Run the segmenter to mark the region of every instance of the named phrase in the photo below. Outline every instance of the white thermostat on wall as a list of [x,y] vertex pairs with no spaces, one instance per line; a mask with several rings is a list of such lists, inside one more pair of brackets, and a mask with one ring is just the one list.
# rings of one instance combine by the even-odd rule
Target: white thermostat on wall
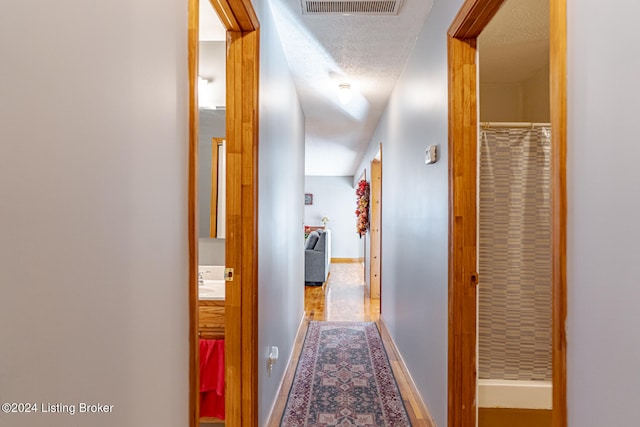
[[435,145],[431,145],[427,147],[425,154],[425,164],[432,164],[436,162],[437,160],[437,146]]

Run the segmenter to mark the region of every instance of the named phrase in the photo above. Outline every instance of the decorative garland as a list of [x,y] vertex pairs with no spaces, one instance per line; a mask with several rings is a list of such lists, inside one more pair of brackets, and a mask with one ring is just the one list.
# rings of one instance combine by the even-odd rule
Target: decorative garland
[[357,221],[356,230],[360,237],[364,236],[369,229],[369,200],[370,190],[369,183],[365,180],[360,180],[356,189],[357,207],[355,213],[357,217]]

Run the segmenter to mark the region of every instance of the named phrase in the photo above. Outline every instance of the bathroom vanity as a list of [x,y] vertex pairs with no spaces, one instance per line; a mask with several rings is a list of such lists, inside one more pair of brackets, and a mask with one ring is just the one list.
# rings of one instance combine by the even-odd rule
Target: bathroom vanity
[[199,332],[200,338],[209,339],[217,339],[224,338],[225,320],[225,295],[224,266],[199,266],[199,281],[198,285],[199,299]]
[[[216,366],[221,360],[217,354],[225,348],[219,346],[224,339],[225,335],[225,295],[224,266],[207,266],[199,266],[198,283],[198,309],[199,325],[198,333],[200,340],[200,368],[201,382],[204,374],[208,379],[207,383],[210,388],[212,384],[220,384],[215,380],[210,378],[217,378],[220,372]],[[200,423],[212,423],[217,425],[224,424],[224,420],[217,416],[224,418],[224,408],[221,416],[218,411],[224,407],[224,393],[221,398],[220,390],[215,388],[200,389],[200,408],[201,412]],[[205,361],[203,366],[203,353]]]

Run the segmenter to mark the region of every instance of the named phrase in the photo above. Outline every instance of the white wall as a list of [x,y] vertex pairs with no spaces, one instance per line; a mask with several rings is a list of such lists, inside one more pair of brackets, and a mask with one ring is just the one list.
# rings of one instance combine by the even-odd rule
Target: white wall
[[188,419],[188,385],[187,110],[187,2],[176,0],[115,0],[108,2],[4,2],[0,20],[0,304],[0,401],[74,404],[91,401],[114,405],[113,413],[97,415],[35,414],[0,414],[1,426],[185,426]]
[[[205,90],[201,91],[199,87],[198,101],[199,105],[211,108],[222,106],[226,106],[226,41],[200,41],[199,49],[198,75],[209,82]],[[206,24],[201,23],[201,27]],[[203,30],[199,32],[202,34]]]
[[304,225],[322,225],[321,218],[326,215],[330,220],[326,226],[332,230],[332,258],[360,258],[361,240],[356,231],[356,218],[355,214],[356,204],[355,189],[353,185],[354,176],[305,176],[305,193],[313,193],[313,204],[304,206]]
[[593,0],[568,0],[568,249],[568,315],[567,322],[569,427],[623,426],[636,424],[640,416],[640,376],[637,369],[640,356],[640,289],[637,278],[637,265],[640,258],[640,200],[638,194],[640,179],[637,115],[640,96],[640,58],[635,52],[635,30],[640,9],[640,3],[622,0],[608,1],[605,7]]
[[[389,104],[364,158],[369,160],[377,152],[378,144],[382,140],[383,183],[382,197],[382,314],[422,396],[439,426],[446,426],[447,411],[448,293],[448,173],[447,130],[448,124],[446,31],[462,4],[462,0],[436,0],[409,60],[396,86]],[[432,165],[424,165],[424,152],[428,144],[439,144],[440,160]],[[363,163],[356,175],[367,165]]]
[[[258,359],[259,377],[259,425],[264,426],[277,394],[303,313],[304,299],[303,221],[304,167],[304,116],[288,70],[288,65],[266,0],[255,2],[260,20],[261,53],[260,94],[259,210],[259,351]],[[269,377],[266,367],[267,350],[268,346],[279,346],[280,359]]]

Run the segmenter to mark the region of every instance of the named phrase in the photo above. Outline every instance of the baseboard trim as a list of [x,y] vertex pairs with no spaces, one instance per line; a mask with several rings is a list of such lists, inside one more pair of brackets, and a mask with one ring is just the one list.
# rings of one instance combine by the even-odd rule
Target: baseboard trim
[[427,427],[437,427],[421,395],[418,390],[412,377],[382,317],[377,322],[386,349],[388,353],[392,350],[397,360],[397,364],[391,364],[394,375],[398,378],[404,378],[410,389],[410,393],[407,393],[401,389],[401,394],[410,396],[412,406],[418,410],[415,416]]
[[331,263],[363,263],[365,259],[361,258],[331,258]]
[[285,408],[288,396],[288,392],[291,387],[297,366],[309,321],[307,312],[305,311],[300,321],[296,335],[295,341],[287,362],[287,367],[279,385],[278,390],[268,417],[266,426],[271,427],[278,427]]

